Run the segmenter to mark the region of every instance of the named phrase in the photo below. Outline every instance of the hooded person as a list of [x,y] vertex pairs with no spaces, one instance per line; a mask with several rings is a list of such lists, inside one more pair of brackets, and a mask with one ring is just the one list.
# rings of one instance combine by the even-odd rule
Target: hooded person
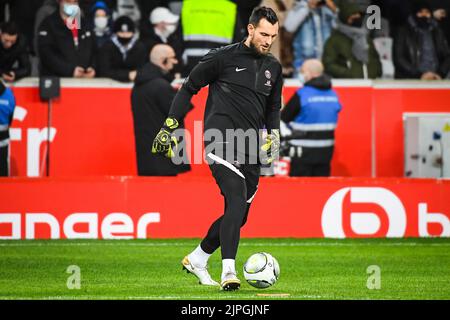
[[357,4],[351,3],[343,4],[339,9],[337,27],[332,33],[326,42],[323,55],[323,61],[326,73],[335,78],[355,78],[374,79],[381,76],[382,72],[381,62],[372,40],[370,39],[368,30],[364,24],[364,15]]
[[95,41],[98,49],[105,43],[109,40],[112,34],[112,13],[110,9],[104,1],[96,1],[91,10],[91,19],[92,29],[94,33],[95,37]]
[[109,78],[123,82],[131,82],[135,80],[138,69],[144,65],[146,61],[147,53],[143,44],[138,39],[138,35],[136,34],[135,25],[132,19],[126,16],[122,16],[115,20],[113,30],[114,34],[102,47],[99,52],[98,64],[100,76]]
[[450,65],[450,49],[445,35],[432,15],[432,9],[428,2],[424,0],[422,1],[414,1],[412,4],[412,13],[409,17],[405,25],[401,27],[394,41],[394,61],[396,68],[396,78],[412,78],[426,80],[439,80],[443,78],[449,77]]
[[[138,72],[132,92],[131,96],[137,159],[138,175],[143,176],[173,176],[191,169],[188,164],[175,165],[171,159],[152,154],[151,149],[151,145],[160,128],[160,124],[167,118],[171,105],[176,93],[171,84],[174,78],[173,73],[174,68],[178,61],[175,55],[175,51],[169,45],[159,44],[152,49],[150,56],[150,61],[143,66]],[[187,164],[187,160],[183,154],[183,159]]]

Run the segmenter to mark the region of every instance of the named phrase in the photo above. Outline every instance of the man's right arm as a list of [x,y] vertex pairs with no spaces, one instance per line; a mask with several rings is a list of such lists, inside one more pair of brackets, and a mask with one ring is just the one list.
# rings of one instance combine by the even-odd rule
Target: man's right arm
[[155,138],[152,145],[152,153],[157,154],[162,154],[167,157],[172,158],[177,147],[178,141],[172,134],[174,130],[178,128],[186,115],[191,108],[191,99],[193,95],[197,94],[201,88],[213,82],[218,78],[222,68],[221,58],[222,53],[220,49],[213,49],[206,55],[192,71],[175,97],[171,105],[168,117],[165,121],[161,129]]
[[186,79],[183,85],[176,95],[172,103],[169,113],[169,117],[176,119],[179,121],[183,119],[191,108],[191,104],[190,102],[193,95],[197,94],[200,89],[208,85],[216,80],[221,72],[222,68],[222,64],[221,59],[222,53],[220,49],[213,49],[206,55],[202,59],[193,69],[190,74]]

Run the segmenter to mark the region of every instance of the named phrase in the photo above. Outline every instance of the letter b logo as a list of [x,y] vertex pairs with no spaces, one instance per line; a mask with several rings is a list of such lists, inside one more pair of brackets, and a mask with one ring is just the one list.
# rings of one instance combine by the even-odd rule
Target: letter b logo
[[[356,236],[375,236],[398,237],[404,236],[406,228],[406,213],[403,205],[398,197],[392,192],[384,188],[372,187],[354,187],[340,189],[332,195],[324,206],[322,214],[322,229],[325,237],[338,238],[346,238],[350,232]],[[358,206],[358,212],[352,212]],[[344,231],[349,228],[351,231]]]

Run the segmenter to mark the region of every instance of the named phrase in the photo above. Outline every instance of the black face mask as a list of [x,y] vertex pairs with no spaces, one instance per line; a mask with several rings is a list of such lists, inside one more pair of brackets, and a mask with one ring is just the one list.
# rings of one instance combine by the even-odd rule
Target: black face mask
[[363,24],[363,18],[362,17],[354,19],[350,25],[353,27],[357,28],[361,28]]
[[126,38],[118,37],[118,41],[123,45],[125,46],[129,44],[132,39],[133,38]]
[[421,28],[425,29],[429,27],[431,23],[431,19],[426,17],[417,17],[414,19],[416,19],[418,27]]

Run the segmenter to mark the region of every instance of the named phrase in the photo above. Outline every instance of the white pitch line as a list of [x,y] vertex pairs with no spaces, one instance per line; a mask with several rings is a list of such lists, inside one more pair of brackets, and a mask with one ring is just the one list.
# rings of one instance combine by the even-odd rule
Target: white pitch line
[[[312,246],[325,247],[329,246],[334,247],[352,247],[357,246],[361,247],[368,246],[382,246],[386,247],[405,246],[450,246],[450,243],[401,243],[403,242],[395,243],[340,243],[336,242],[330,243],[318,243],[312,242],[296,243],[282,242],[278,243],[274,242],[256,242],[252,243],[241,243],[240,246],[247,247],[257,246],[262,247],[305,247]],[[190,246],[194,245],[190,243],[172,242],[150,243],[103,243],[99,242],[81,243],[35,243],[28,242],[24,243],[0,243],[0,247],[66,247],[89,246],[111,246],[118,247],[116,246],[145,247],[155,247],[178,246]]]
[[[181,300],[185,299],[194,300],[205,300],[206,296],[60,296],[38,297],[1,297],[0,295],[0,300],[128,300]],[[211,299],[209,300],[214,301],[219,301],[223,299],[234,299],[238,298],[237,300],[243,299],[254,298],[255,301],[262,300],[267,300],[267,297],[259,297],[251,295],[247,296],[224,295],[217,298]],[[288,297],[291,299],[323,299],[328,297],[323,296],[313,295],[296,295]],[[271,300],[287,300],[282,298],[275,298]]]
[[[91,295],[89,296],[58,296],[36,297],[0,297],[0,301],[3,300],[183,300],[187,299],[192,300],[197,300],[201,301],[207,298],[204,296],[100,296]],[[374,297],[337,297],[333,295],[293,295],[289,296],[289,299],[279,298],[267,299],[267,297],[258,297],[255,295],[238,296],[234,295],[220,295],[220,297],[206,300],[212,301],[231,300],[239,301],[244,299],[247,300],[249,299],[256,302],[262,300],[302,300],[300,299],[313,300],[323,299],[330,300],[374,300]]]

